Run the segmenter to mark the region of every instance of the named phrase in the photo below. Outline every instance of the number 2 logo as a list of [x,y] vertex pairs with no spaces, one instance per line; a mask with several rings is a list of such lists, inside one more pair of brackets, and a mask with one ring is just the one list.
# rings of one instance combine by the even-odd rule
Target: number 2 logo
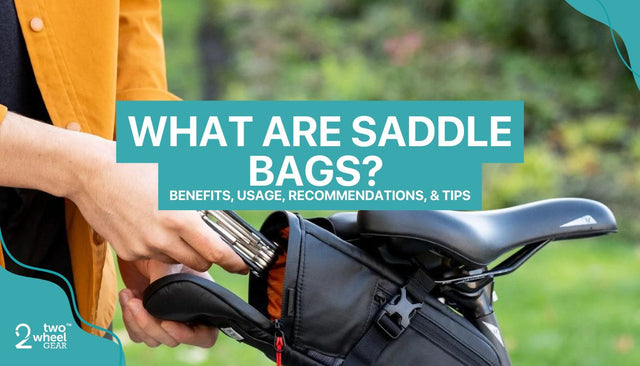
[[20,337],[20,329],[22,328],[26,328],[26,334],[22,340],[14,346],[18,349],[30,349],[33,347],[30,345],[25,345],[25,343],[29,340],[31,331],[30,326],[24,323],[20,323],[22,324],[17,325],[15,331],[16,337]]

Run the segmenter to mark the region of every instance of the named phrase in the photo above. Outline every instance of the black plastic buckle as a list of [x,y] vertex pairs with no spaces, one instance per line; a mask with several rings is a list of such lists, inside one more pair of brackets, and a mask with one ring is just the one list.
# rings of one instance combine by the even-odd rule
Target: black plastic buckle
[[376,321],[383,331],[393,339],[396,339],[409,327],[411,319],[415,314],[423,305],[422,303],[413,303],[408,300],[405,287],[403,287],[400,294],[395,296],[392,300],[387,303],[378,316]]

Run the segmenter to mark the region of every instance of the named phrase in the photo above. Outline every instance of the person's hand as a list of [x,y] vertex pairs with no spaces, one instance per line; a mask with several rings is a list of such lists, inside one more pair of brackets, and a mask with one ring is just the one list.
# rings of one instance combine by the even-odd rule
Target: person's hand
[[213,262],[231,272],[247,273],[248,268],[241,258],[206,225],[196,211],[158,211],[157,190],[157,164],[115,164],[115,143],[107,142],[100,145],[102,158],[92,164],[86,172],[80,174],[78,188],[69,194],[69,198],[76,204],[91,226],[111,244],[120,258],[129,261],[145,259],[153,259],[168,263],[181,263],[199,271],[206,271]]
[[189,325],[177,322],[157,319],[147,312],[142,303],[142,293],[149,284],[159,278],[174,273],[192,273],[211,280],[210,275],[206,272],[197,272],[179,264],[172,265],[152,260],[145,260],[129,262],[118,259],[120,272],[127,288],[122,290],[119,297],[122,310],[124,323],[131,340],[137,343],[143,342],[150,347],[156,347],[162,344],[172,347],[182,344],[188,344],[206,348],[212,347],[216,341],[218,332],[216,328],[199,325]]
[[90,225],[111,244],[121,258],[128,260],[154,259],[169,263],[182,263],[196,270],[206,270],[213,262],[232,272],[247,272],[247,266],[201,219],[196,211],[159,212],[157,200],[157,166],[153,164],[116,164],[115,143],[93,135],[63,129],[39,122],[9,111],[0,125],[0,186],[36,189],[58,196],[67,198],[74,202]]

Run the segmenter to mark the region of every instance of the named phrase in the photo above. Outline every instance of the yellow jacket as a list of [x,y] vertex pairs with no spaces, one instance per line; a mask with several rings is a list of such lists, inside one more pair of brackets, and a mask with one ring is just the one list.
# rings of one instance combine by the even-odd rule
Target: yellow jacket
[[[58,127],[77,130],[110,139],[114,139],[115,100],[173,100],[178,99],[167,91],[160,5],[160,0],[61,0],[57,1],[35,0],[15,0],[15,6],[38,85],[53,124]],[[81,316],[89,322],[106,328],[112,322],[116,298],[116,279],[112,255],[101,237],[95,233],[72,202],[66,201],[66,222],[77,301]],[[4,118],[7,109],[0,105],[0,123]],[[100,331],[82,325],[84,329],[100,336]],[[0,264],[4,265],[1,250],[0,246]]]

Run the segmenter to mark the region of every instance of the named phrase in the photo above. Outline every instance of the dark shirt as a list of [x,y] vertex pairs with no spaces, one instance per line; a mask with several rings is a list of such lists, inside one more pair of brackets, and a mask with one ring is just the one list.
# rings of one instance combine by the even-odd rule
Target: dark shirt
[[[54,271],[63,275],[73,284],[71,264],[65,224],[64,200],[40,191],[0,187],[0,228],[10,253],[20,261],[29,265]],[[13,0],[0,0],[0,103],[7,106],[9,110],[40,121],[51,123],[48,113],[37,85],[18,20]],[[23,268],[12,261],[5,252],[6,269],[14,273],[48,280],[60,285],[69,297],[69,291],[63,281],[56,276]]]

